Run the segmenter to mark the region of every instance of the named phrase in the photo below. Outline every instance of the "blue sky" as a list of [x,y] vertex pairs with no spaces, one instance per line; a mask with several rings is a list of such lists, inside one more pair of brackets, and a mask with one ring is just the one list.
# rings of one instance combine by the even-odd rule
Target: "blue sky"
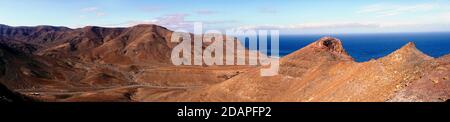
[[157,24],[174,29],[185,29],[190,30],[193,22],[203,22],[206,29],[278,29],[285,33],[360,33],[383,32],[411,32],[450,31],[450,0],[444,0],[331,0],[207,0],[110,0],[0,0],[0,23],[15,26],[53,25],[58,26],[67,26],[73,28],[77,28],[90,25],[113,27],[125,27],[145,23]]

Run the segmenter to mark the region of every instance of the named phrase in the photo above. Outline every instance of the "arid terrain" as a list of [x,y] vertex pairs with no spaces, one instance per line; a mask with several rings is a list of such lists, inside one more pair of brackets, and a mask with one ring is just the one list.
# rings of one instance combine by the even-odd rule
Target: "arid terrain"
[[47,102],[58,101],[68,102],[79,101],[118,101],[122,102],[181,101],[295,101],[303,102],[316,101],[362,101],[447,101],[450,97],[450,54],[435,59],[426,55],[416,48],[414,43],[408,43],[399,49],[384,57],[364,62],[356,62],[344,49],[340,40],[332,37],[324,37],[307,46],[281,58],[279,75],[273,76],[260,76],[260,66],[248,66],[244,65],[228,66],[174,66],[170,59],[172,49],[179,43],[170,42],[173,31],[157,25],[139,25],[127,28],[108,28],[91,26],[75,29],[51,26],[19,27],[0,25],[0,101],[43,101]]

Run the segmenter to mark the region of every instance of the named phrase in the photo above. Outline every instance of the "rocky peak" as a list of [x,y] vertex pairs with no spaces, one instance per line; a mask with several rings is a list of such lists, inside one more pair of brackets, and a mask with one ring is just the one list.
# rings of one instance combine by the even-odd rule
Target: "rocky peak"
[[415,44],[412,42],[408,42],[408,43],[399,49],[388,55],[388,56],[382,58],[387,60],[390,62],[404,62],[413,61],[426,60],[433,59],[433,58],[425,54],[416,48]]
[[339,39],[331,37],[323,37],[321,38],[312,44],[313,47],[327,50],[331,52],[342,54],[343,53],[347,54],[346,53],[342,45],[342,43]]
[[307,46],[308,48],[312,48],[315,50],[319,49],[320,50],[331,53],[333,55],[340,58],[340,59],[349,60],[354,60],[348,54],[343,47],[341,40],[338,39],[333,37],[323,37],[318,40]]
[[130,28],[131,30],[138,31],[144,31],[157,32],[166,31],[170,31],[166,28],[158,25],[152,24],[140,24],[136,25]]
[[413,42],[408,42],[408,43],[401,47],[398,51],[419,51],[416,47],[415,43]]
[[418,49],[416,47],[414,42],[408,42],[408,43],[404,45],[404,46],[400,48],[400,51],[405,50],[406,51],[407,50],[418,51]]

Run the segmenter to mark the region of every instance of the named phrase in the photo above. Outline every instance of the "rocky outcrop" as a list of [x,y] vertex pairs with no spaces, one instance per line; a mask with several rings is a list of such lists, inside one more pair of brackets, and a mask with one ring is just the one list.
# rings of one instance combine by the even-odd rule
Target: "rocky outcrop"
[[437,102],[448,101],[450,98],[450,55],[447,55],[430,62],[432,63],[429,67],[429,70],[421,77],[416,80],[411,82],[406,86],[402,89],[397,92],[389,101],[401,101],[406,102],[411,101],[416,102],[433,101]]

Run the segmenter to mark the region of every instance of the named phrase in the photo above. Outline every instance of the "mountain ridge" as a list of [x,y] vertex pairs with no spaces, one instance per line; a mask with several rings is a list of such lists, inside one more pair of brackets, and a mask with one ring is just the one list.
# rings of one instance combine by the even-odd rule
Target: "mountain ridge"
[[[388,55],[379,59],[365,62],[355,62],[341,49],[342,45],[338,39],[328,37],[324,37],[282,58],[281,57],[280,74],[272,77],[263,77],[259,76],[257,71],[249,72],[239,75],[231,79],[207,88],[189,91],[184,94],[180,98],[174,97],[173,101],[278,101],[350,101],[392,101],[393,96],[398,101],[402,101],[400,93],[404,88],[408,89],[410,84],[415,84],[433,68],[435,64],[431,63],[434,59],[423,53],[416,48],[412,42],[406,44],[402,47]],[[449,86],[441,86],[439,94],[434,94],[433,97],[439,97],[440,101],[444,101],[449,98]],[[331,39],[336,44],[330,48],[321,44]],[[431,101],[426,95],[422,95],[424,101]],[[408,101],[422,101],[419,99],[413,99],[409,98]],[[421,90],[429,89],[433,88],[429,86]],[[395,96],[394,94],[400,94]]]

